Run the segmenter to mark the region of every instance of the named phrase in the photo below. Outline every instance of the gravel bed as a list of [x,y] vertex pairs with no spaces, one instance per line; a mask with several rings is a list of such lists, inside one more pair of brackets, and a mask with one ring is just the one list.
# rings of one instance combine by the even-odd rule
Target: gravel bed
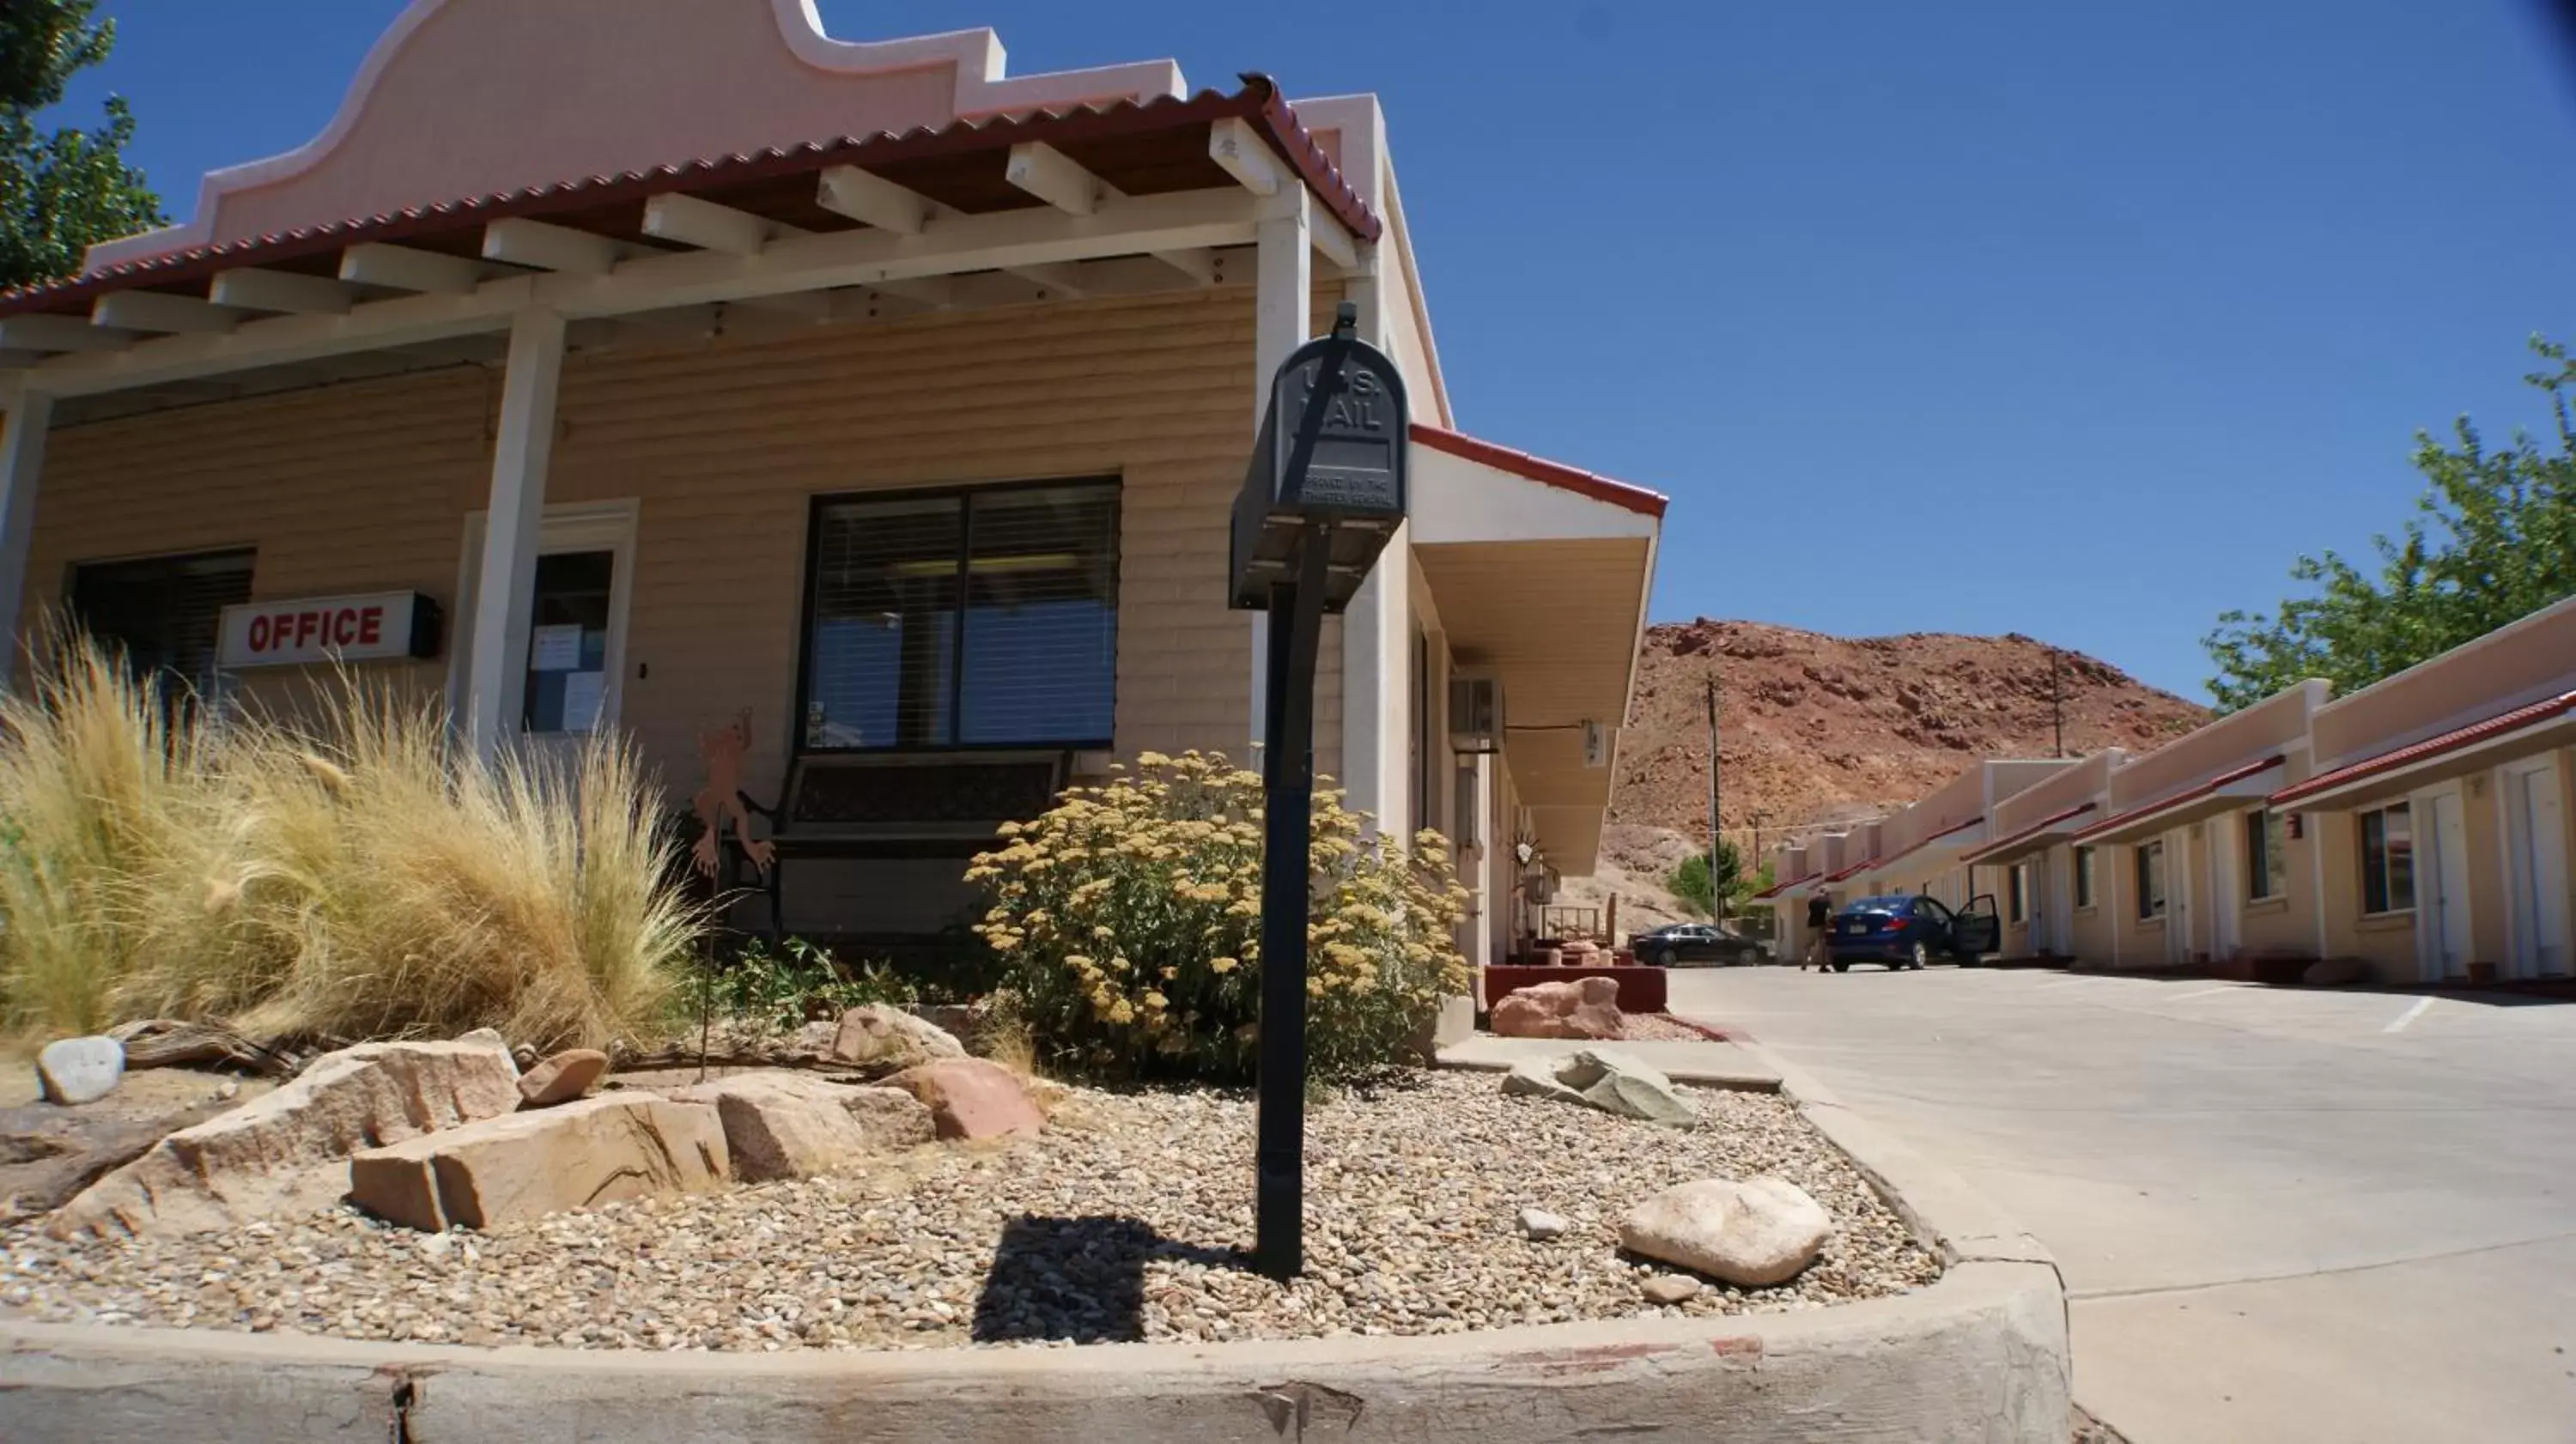
[[1708,1034],[1667,1015],[1632,1013],[1623,1016],[1624,1029],[1628,1040],[1708,1041]]
[[[1253,1105],[1245,1094],[1077,1092],[1046,1136],[999,1146],[933,1146],[908,1151],[869,1172],[737,1189],[722,1195],[613,1204],[488,1234],[417,1235],[344,1209],[173,1242],[65,1245],[23,1227],[0,1234],[0,1313],[42,1320],[312,1332],[353,1338],[667,1349],[874,1348],[1442,1333],[1511,1324],[1806,1309],[1928,1284],[1940,1268],[1843,1158],[1777,1096],[1691,1089],[1703,1116],[1697,1129],[1667,1130],[1552,1101],[1501,1097],[1490,1074],[1414,1073],[1309,1109],[1307,1276],[1284,1288],[1247,1270],[1234,1250],[1250,1245]],[[1647,1304],[1640,1284],[1664,1271],[1618,1254],[1615,1221],[1627,1203],[1675,1181],[1767,1174],[1785,1176],[1816,1196],[1839,1225],[1821,1258],[1792,1285],[1749,1292],[1713,1285],[1676,1307]],[[1524,1206],[1558,1212],[1573,1223],[1563,1238],[1535,1243],[1515,1222]]]

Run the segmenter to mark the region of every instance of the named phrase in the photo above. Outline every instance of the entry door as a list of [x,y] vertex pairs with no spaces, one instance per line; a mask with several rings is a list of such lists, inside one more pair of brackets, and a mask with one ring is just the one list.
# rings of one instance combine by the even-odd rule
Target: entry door
[[2194,922],[2193,869],[2191,865],[2192,829],[2179,829],[2165,834],[2163,856],[2167,895],[2167,917],[2164,931],[2166,964],[2187,967],[2192,961],[2192,939]]
[[2559,771],[2553,761],[2543,760],[2501,768],[2509,891],[2511,970],[2515,977],[2564,976],[2570,972],[2570,882],[2564,812]]
[[[529,647],[514,672],[513,694],[506,709],[517,721],[520,734],[540,746],[570,751],[593,733],[612,729],[618,720],[638,513],[637,502],[548,507],[541,522],[531,600]],[[470,669],[474,610],[479,589],[486,517],[479,512],[468,518],[451,646],[450,707],[461,710]]]
[[2215,963],[2230,962],[2240,947],[2242,884],[2237,876],[2243,825],[2241,818],[2229,815],[2203,823],[2208,880],[2207,889],[2211,960]]
[[2051,952],[2060,958],[2073,955],[2073,857],[2071,848],[2052,848],[2045,859],[2048,882],[2047,942]]
[[2426,820],[2425,835],[2418,846],[2418,945],[2424,979],[2430,981],[2466,974],[2472,946],[2468,867],[2462,799],[2455,789],[2418,796],[2413,812]]

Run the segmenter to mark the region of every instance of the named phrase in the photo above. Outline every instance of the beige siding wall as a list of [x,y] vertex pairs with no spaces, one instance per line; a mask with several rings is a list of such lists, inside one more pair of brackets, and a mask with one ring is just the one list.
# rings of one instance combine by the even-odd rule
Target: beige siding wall
[[[1116,744],[1121,753],[1200,747],[1242,756],[1249,726],[1250,626],[1224,606],[1227,507],[1239,481],[1251,426],[1253,322],[1247,287],[1133,299],[1017,308],[568,360],[549,501],[640,500],[641,512],[622,717],[675,787],[696,777],[695,733],[747,705],[755,710],[754,787],[774,786],[791,731],[809,507],[813,496],[1107,474],[1123,479]],[[55,436],[40,497],[30,602],[52,604],[71,561],[244,544],[259,548],[255,593],[263,598],[411,586],[453,606],[464,515],[484,505],[496,376],[473,369],[324,389],[69,429]],[[1339,770],[1339,624],[1327,622],[1316,721],[1319,767]]]
[[2075,907],[2073,919],[2074,955],[2092,967],[2112,966],[2114,943],[2114,870],[2125,861],[2125,849],[2105,847],[2093,849],[2093,888],[2089,902]]

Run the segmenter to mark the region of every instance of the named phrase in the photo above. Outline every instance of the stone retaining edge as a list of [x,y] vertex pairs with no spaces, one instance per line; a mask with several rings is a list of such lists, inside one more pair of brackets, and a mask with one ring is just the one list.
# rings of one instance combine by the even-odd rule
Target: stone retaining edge
[[1505,1444],[1666,1433],[1696,1439],[1717,1428],[1737,1443],[2064,1444],[2070,1407],[2067,1319],[2062,1283],[2047,1250],[1965,1184],[1855,1115],[1802,1071],[1764,1054],[1800,1107],[1950,1264],[1941,1281],[1912,1294],[1792,1313],[1527,1326],[1448,1336],[1008,1349],[736,1355],[368,1343],[302,1336],[0,1321],[0,1440],[183,1438],[194,1444],[302,1444],[306,1441],[487,1444],[516,1440],[664,1444],[737,1437],[767,1444],[1162,1441],[1448,1441]]

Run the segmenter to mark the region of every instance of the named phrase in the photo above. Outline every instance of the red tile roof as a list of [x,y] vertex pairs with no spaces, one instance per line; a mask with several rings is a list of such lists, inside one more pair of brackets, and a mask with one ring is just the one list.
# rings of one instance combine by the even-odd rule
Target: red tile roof
[[113,265],[83,276],[0,292],[0,316],[61,309],[99,294],[197,279],[217,271],[289,261],[367,241],[397,241],[513,216],[542,216],[632,202],[660,192],[714,188],[812,173],[837,164],[880,165],[931,160],[1038,140],[1061,146],[1130,140],[1142,135],[1232,118],[1248,119],[1334,215],[1361,240],[1377,240],[1383,224],[1341,175],[1267,76],[1246,73],[1242,88],[1230,95],[1207,90],[1187,100],[1174,96],[959,119],[938,129],[827,138],[752,153],[680,159],[647,170],[580,177],[469,198],[428,201],[398,211],[351,218],[245,239],[201,245]]
[[2333,788],[2469,746],[2576,710],[2576,691],[2571,691],[2517,708],[2437,736],[2339,767],[2271,794],[2268,801],[2277,807]]
[[1812,872],[1804,876],[1788,881],[1776,883],[1773,887],[1761,891],[1753,895],[1753,900],[1767,900],[1775,898],[1784,893],[1818,879],[1822,874],[1818,872]]
[[2214,793],[2221,788],[2257,775],[2266,770],[2281,766],[2285,760],[2284,755],[2275,755],[2228,771],[2191,788],[2156,800],[2113,816],[2074,833],[2074,839],[2078,841],[2157,815]]
[[1885,864],[1890,865],[1923,849],[1942,838],[1976,825],[1984,821],[1983,814],[1930,835],[1896,854],[1881,860]]
[[1851,865],[1822,879],[1828,884],[1844,880],[1876,865],[1881,859],[1873,858]]
[[1419,421],[1411,424],[1411,440],[1437,450],[1655,518],[1663,517],[1669,500],[1662,494]]
[[1969,854],[1967,861],[1973,863],[2001,854],[2065,821],[2095,809],[2097,803],[2087,802],[2051,815],[2032,825]]

